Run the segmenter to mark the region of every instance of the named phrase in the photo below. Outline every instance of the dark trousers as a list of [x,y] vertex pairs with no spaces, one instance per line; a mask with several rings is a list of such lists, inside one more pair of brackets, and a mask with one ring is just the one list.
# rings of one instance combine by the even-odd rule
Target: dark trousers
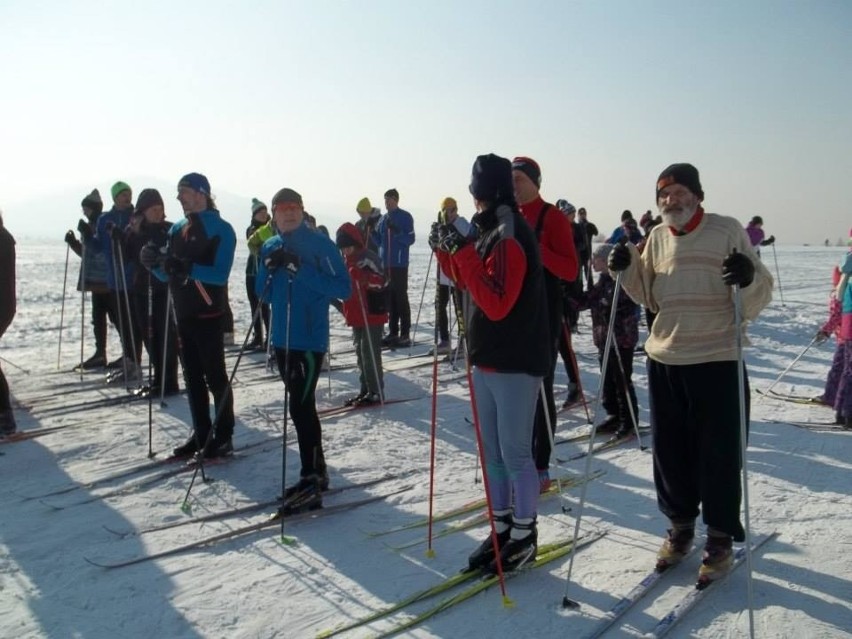
[[232,334],[234,333],[234,322],[233,313],[230,305],[229,298],[229,293],[228,286],[226,283],[225,288],[225,304],[224,327],[224,332]]
[[[440,341],[444,342],[449,340],[449,330],[450,326],[448,308],[451,294],[453,298],[453,303],[456,309],[461,309],[461,293],[456,287],[440,284],[437,289],[435,298],[437,323],[436,324],[436,335]],[[459,336],[463,331],[459,326]]]
[[388,331],[391,336],[402,336],[406,337],[410,335],[411,316],[408,295],[408,267],[390,267],[389,272],[390,280],[387,288],[388,294],[389,323]]
[[563,362],[569,382],[577,384],[579,379],[576,358],[572,344],[570,323],[566,317],[564,322],[560,328],[559,343],[559,354]]
[[[603,383],[602,404],[608,414],[617,416],[620,427],[632,428],[631,407],[633,416],[638,417],[638,405],[634,386],[632,380],[634,353],[634,348],[619,348],[613,343],[608,362],[606,374]],[[599,349],[598,362],[603,366],[603,349]]]
[[[653,437],[654,478],[659,508],[670,520],[691,520],[698,516],[700,505],[706,526],[731,535],[737,541],[743,541],[745,537],[739,514],[741,500],[739,394],[736,361],[712,362],[680,366],[666,365],[648,358],[649,399]],[[747,425],[750,405],[748,379],[744,369],[746,421]]]
[[215,439],[216,443],[222,443],[232,437],[234,426],[233,394],[228,386],[228,377],[225,366],[223,339],[223,320],[220,316],[212,318],[196,318],[179,320],[178,330],[180,338],[181,359],[192,418],[196,436],[201,444],[205,441],[213,425],[210,414],[209,392],[213,394],[216,413],[221,415],[216,426]]
[[112,297],[111,302],[115,311],[115,324],[121,339],[123,354],[128,360],[135,360],[137,364],[141,361],[142,341],[142,334],[141,329],[136,322],[136,314],[133,309],[135,302],[134,295],[127,296],[125,290],[112,291],[108,294]]
[[[269,308],[268,304],[263,304],[261,310],[260,317],[254,320],[253,328],[255,341],[260,342],[264,342],[264,335],[269,333]],[[254,319],[257,308],[259,302],[259,298],[255,290],[256,280],[256,276],[250,276],[246,275],[246,289],[252,316]],[[264,326],[267,332],[264,333]]]
[[96,352],[106,356],[107,332],[107,320],[117,327],[118,322],[114,306],[114,295],[108,292],[93,292],[90,294],[91,316],[91,322],[95,344]]
[[[165,377],[165,392],[173,393],[178,391],[177,372],[177,355],[176,338],[171,319],[167,317],[167,305],[168,295],[166,290],[154,291],[152,299],[152,310],[150,319],[148,315],[148,303],[147,294],[136,294],[134,309],[137,317],[136,322],[141,328],[142,340],[151,363],[154,370],[153,389],[158,392]],[[166,346],[165,361],[163,359],[164,344]]]
[[0,412],[11,410],[10,391],[7,381],[2,370],[2,366],[0,366]]
[[[551,436],[555,434],[557,414],[553,390],[557,352],[556,342],[554,340],[548,374],[541,382],[544,389],[544,403],[542,402],[541,391],[539,394],[536,407],[533,437],[533,454],[537,470],[548,470],[551,453],[551,446],[550,442]],[[549,422],[551,435],[548,435],[548,422]]]
[[276,348],[275,352],[279,373],[288,391],[289,413],[293,421],[297,434],[301,466],[300,476],[304,477],[313,474],[321,474],[327,471],[323,452],[321,424],[317,413],[315,395],[316,388],[321,371],[324,353],[320,352],[289,350],[289,359],[287,350]]

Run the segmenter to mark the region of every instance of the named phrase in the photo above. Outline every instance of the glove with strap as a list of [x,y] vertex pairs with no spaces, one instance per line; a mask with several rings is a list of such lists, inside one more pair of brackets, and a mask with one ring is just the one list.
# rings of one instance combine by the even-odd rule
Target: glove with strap
[[163,256],[162,255],[159,249],[153,242],[146,243],[140,251],[139,258],[141,264],[148,270],[150,270],[156,266]]
[[753,281],[755,269],[753,263],[745,254],[739,253],[734,249],[724,260],[722,264],[722,277],[724,284],[730,286],[739,285],[741,289],[749,286]]
[[278,247],[269,253],[264,260],[264,264],[268,270],[273,271],[283,267],[291,276],[295,276],[301,265],[301,259],[299,255],[282,247]]
[[774,235],[770,235],[769,237],[762,241],[760,243],[761,246],[766,246],[774,244],[775,240],[775,239]]
[[168,275],[176,280],[181,281],[186,280],[189,276],[191,268],[191,261],[171,256],[167,256],[163,263],[163,269]]
[[625,270],[631,265],[631,254],[629,249],[626,244],[626,241],[623,237],[613,248],[610,252],[607,261],[608,269],[614,272],[620,272]]
[[428,243],[430,247],[434,251],[439,250],[440,236],[440,223],[434,222],[431,226],[430,233],[428,237]]
[[438,249],[451,255],[455,254],[459,249],[466,245],[468,241],[459,231],[454,225],[441,225],[439,229],[438,245]]
[[93,236],[93,232],[91,227],[89,223],[82,219],[80,219],[77,226],[77,229],[84,240],[90,240]]
[[68,230],[64,236],[64,240],[67,244],[72,245],[76,242],[76,237],[73,231],[74,230]]

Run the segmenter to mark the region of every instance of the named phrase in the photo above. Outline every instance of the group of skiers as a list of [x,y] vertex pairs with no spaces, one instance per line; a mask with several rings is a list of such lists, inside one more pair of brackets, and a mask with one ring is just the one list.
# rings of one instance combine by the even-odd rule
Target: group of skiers
[[[648,314],[648,376],[657,499],[671,524],[657,557],[661,570],[681,560],[691,547],[699,511],[708,528],[701,577],[714,580],[732,565],[732,541],[745,538],[739,514],[741,453],[739,401],[748,402],[748,379],[735,339],[770,301],[773,281],[753,247],[774,242],[763,238],[760,217],[753,218],[748,235],[735,219],[705,212],[698,170],[690,164],[672,164],[659,175],[655,187],[658,216],[648,211],[637,224],[628,210],[607,243],[592,250],[598,229],[564,198],[551,205],[541,197],[542,171],[535,159],[520,156],[510,160],[490,153],[475,158],[469,188],[477,211],[468,224],[453,197],[443,199],[427,240],[440,270],[436,292],[435,349],[449,350],[449,300],[472,372],[471,393],[492,514],[492,533],[469,557],[470,566],[490,571],[515,569],[536,555],[538,495],[550,487],[549,465],[557,415],[553,384],[558,355],[561,351],[569,378],[569,404],[577,401],[582,391],[571,342],[579,310],[591,310],[593,339],[604,375],[601,402],[608,415],[599,425],[623,436],[637,424],[637,398],[631,380],[641,304]],[[177,359],[181,363],[193,424],[193,435],[173,452],[177,456],[220,457],[233,452],[234,400],[223,355],[230,316],[227,287],[237,242],[233,227],[219,215],[207,177],[191,172],[178,181],[178,195],[185,217],[173,225],[165,220],[162,196],[154,189],[143,189],[133,206],[130,186],[120,181],[111,188],[113,207],[104,214],[97,189],[83,199],[79,241],[70,230],[65,239],[82,260],[79,288],[90,292],[96,352],[82,367],[121,366],[126,379],[138,379],[143,346],[154,369],[153,384],[177,393]],[[385,192],[385,215],[365,197],[356,204],[357,221],[341,225],[333,239],[306,211],[300,193],[284,187],[273,196],[270,208],[254,198],[246,240],[251,254],[246,267],[246,288],[252,311],[253,348],[271,347],[285,389],[284,398],[298,434],[301,479],[284,494],[286,512],[319,507],[330,481],[314,394],[329,344],[329,306],[338,306],[352,330],[359,370],[360,392],[347,403],[368,405],[385,401],[381,347],[409,347],[408,252],[415,239],[412,215],[400,208],[396,189]],[[10,299],[5,264],[0,289],[0,335],[14,315],[14,275]],[[106,360],[106,318],[120,331],[123,353],[119,364]],[[1,257],[14,260],[13,243],[0,222]],[[852,347],[843,347],[841,374],[852,378]],[[852,420],[852,393],[844,394],[838,419]],[[852,293],[844,286],[841,306],[852,318]],[[12,410],[0,404],[0,427],[7,429]],[[740,325],[735,324],[735,298],[743,309]],[[746,394],[740,395],[738,366],[742,366]],[[9,395],[0,374],[0,401]]]

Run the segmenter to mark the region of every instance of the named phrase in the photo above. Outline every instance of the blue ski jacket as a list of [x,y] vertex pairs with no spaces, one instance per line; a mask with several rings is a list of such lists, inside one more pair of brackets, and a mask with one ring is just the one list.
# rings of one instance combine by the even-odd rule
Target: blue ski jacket
[[378,249],[384,268],[408,267],[409,263],[409,247],[415,242],[415,234],[412,215],[403,209],[397,208],[383,215],[376,229],[382,243]]
[[123,231],[128,225],[134,208],[118,209],[114,207],[111,210],[99,216],[96,225],[95,237],[106,262],[106,279],[107,287],[111,290],[125,290],[133,278],[133,265],[128,262],[128,256],[124,256],[124,282],[122,286],[120,277],[116,276],[115,266],[118,266],[120,276],[121,264],[113,260],[113,245],[112,238],[107,231],[107,227],[110,222],[117,228]]
[[[332,299],[348,299],[352,292],[350,277],[336,245],[327,237],[310,229],[303,221],[294,231],[284,234],[278,232],[266,241],[261,248],[256,281],[256,290],[260,299],[270,302],[272,307],[271,332],[271,341],[276,348],[327,353],[329,333],[329,306]],[[270,272],[265,263],[267,256],[280,247],[301,257],[301,264],[294,277],[281,269]],[[267,278],[272,278],[266,291]],[[288,335],[288,312],[290,330]]]

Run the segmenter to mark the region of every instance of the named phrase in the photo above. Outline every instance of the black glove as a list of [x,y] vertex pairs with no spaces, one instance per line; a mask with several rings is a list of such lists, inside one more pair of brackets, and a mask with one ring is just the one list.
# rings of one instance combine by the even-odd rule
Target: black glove
[[610,271],[619,272],[626,270],[630,266],[631,260],[631,253],[625,242],[618,242],[610,252],[607,261],[607,265]]
[[90,240],[93,236],[93,232],[91,227],[89,223],[82,219],[78,221],[77,229],[81,235],[84,240]]
[[829,334],[823,330],[819,330],[816,334],[814,338],[814,342],[818,345],[823,343],[829,338]]
[[142,248],[139,255],[139,259],[141,263],[146,269],[150,270],[156,266],[161,259],[162,255],[158,247],[151,242],[145,244]]
[[395,234],[399,231],[399,227],[395,224],[389,221],[388,221],[386,225],[387,227],[391,232],[391,233]]
[[292,252],[287,250],[282,247],[279,247],[268,254],[264,261],[264,263],[268,270],[275,271],[282,266],[291,276],[295,276],[301,265],[301,259],[298,254]]
[[438,250],[448,253],[452,255],[469,242],[458,230],[455,226],[449,225],[441,225],[439,229],[438,246]]
[[76,240],[76,236],[72,230],[68,230],[64,237],[64,240],[67,244],[72,245],[74,244]]
[[739,253],[734,249],[724,260],[722,264],[722,277],[724,284],[730,286],[739,285],[742,289],[748,286],[752,283],[754,276],[754,266],[752,262],[745,254]]
[[439,250],[439,245],[440,237],[439,239],[440,229],[440,225],[437,221],[431,225],[431,229],[428,238],[428,243],[430,247],[433,251]]
[[125,235],[125,231],[119,227],[113,225],[109,231],[109,232],[114,242],[123,242]]
[[191,262],[187,260],[178,258],[173,256],[168,256],[163,263],[163,270],[171,277],[179,281],[185,280],[188,278],[191,266]]
[[768,238],[760,242],[761,247],[762,246],[766,246],[774,244],[775,240],[774,235],[770,235]]

